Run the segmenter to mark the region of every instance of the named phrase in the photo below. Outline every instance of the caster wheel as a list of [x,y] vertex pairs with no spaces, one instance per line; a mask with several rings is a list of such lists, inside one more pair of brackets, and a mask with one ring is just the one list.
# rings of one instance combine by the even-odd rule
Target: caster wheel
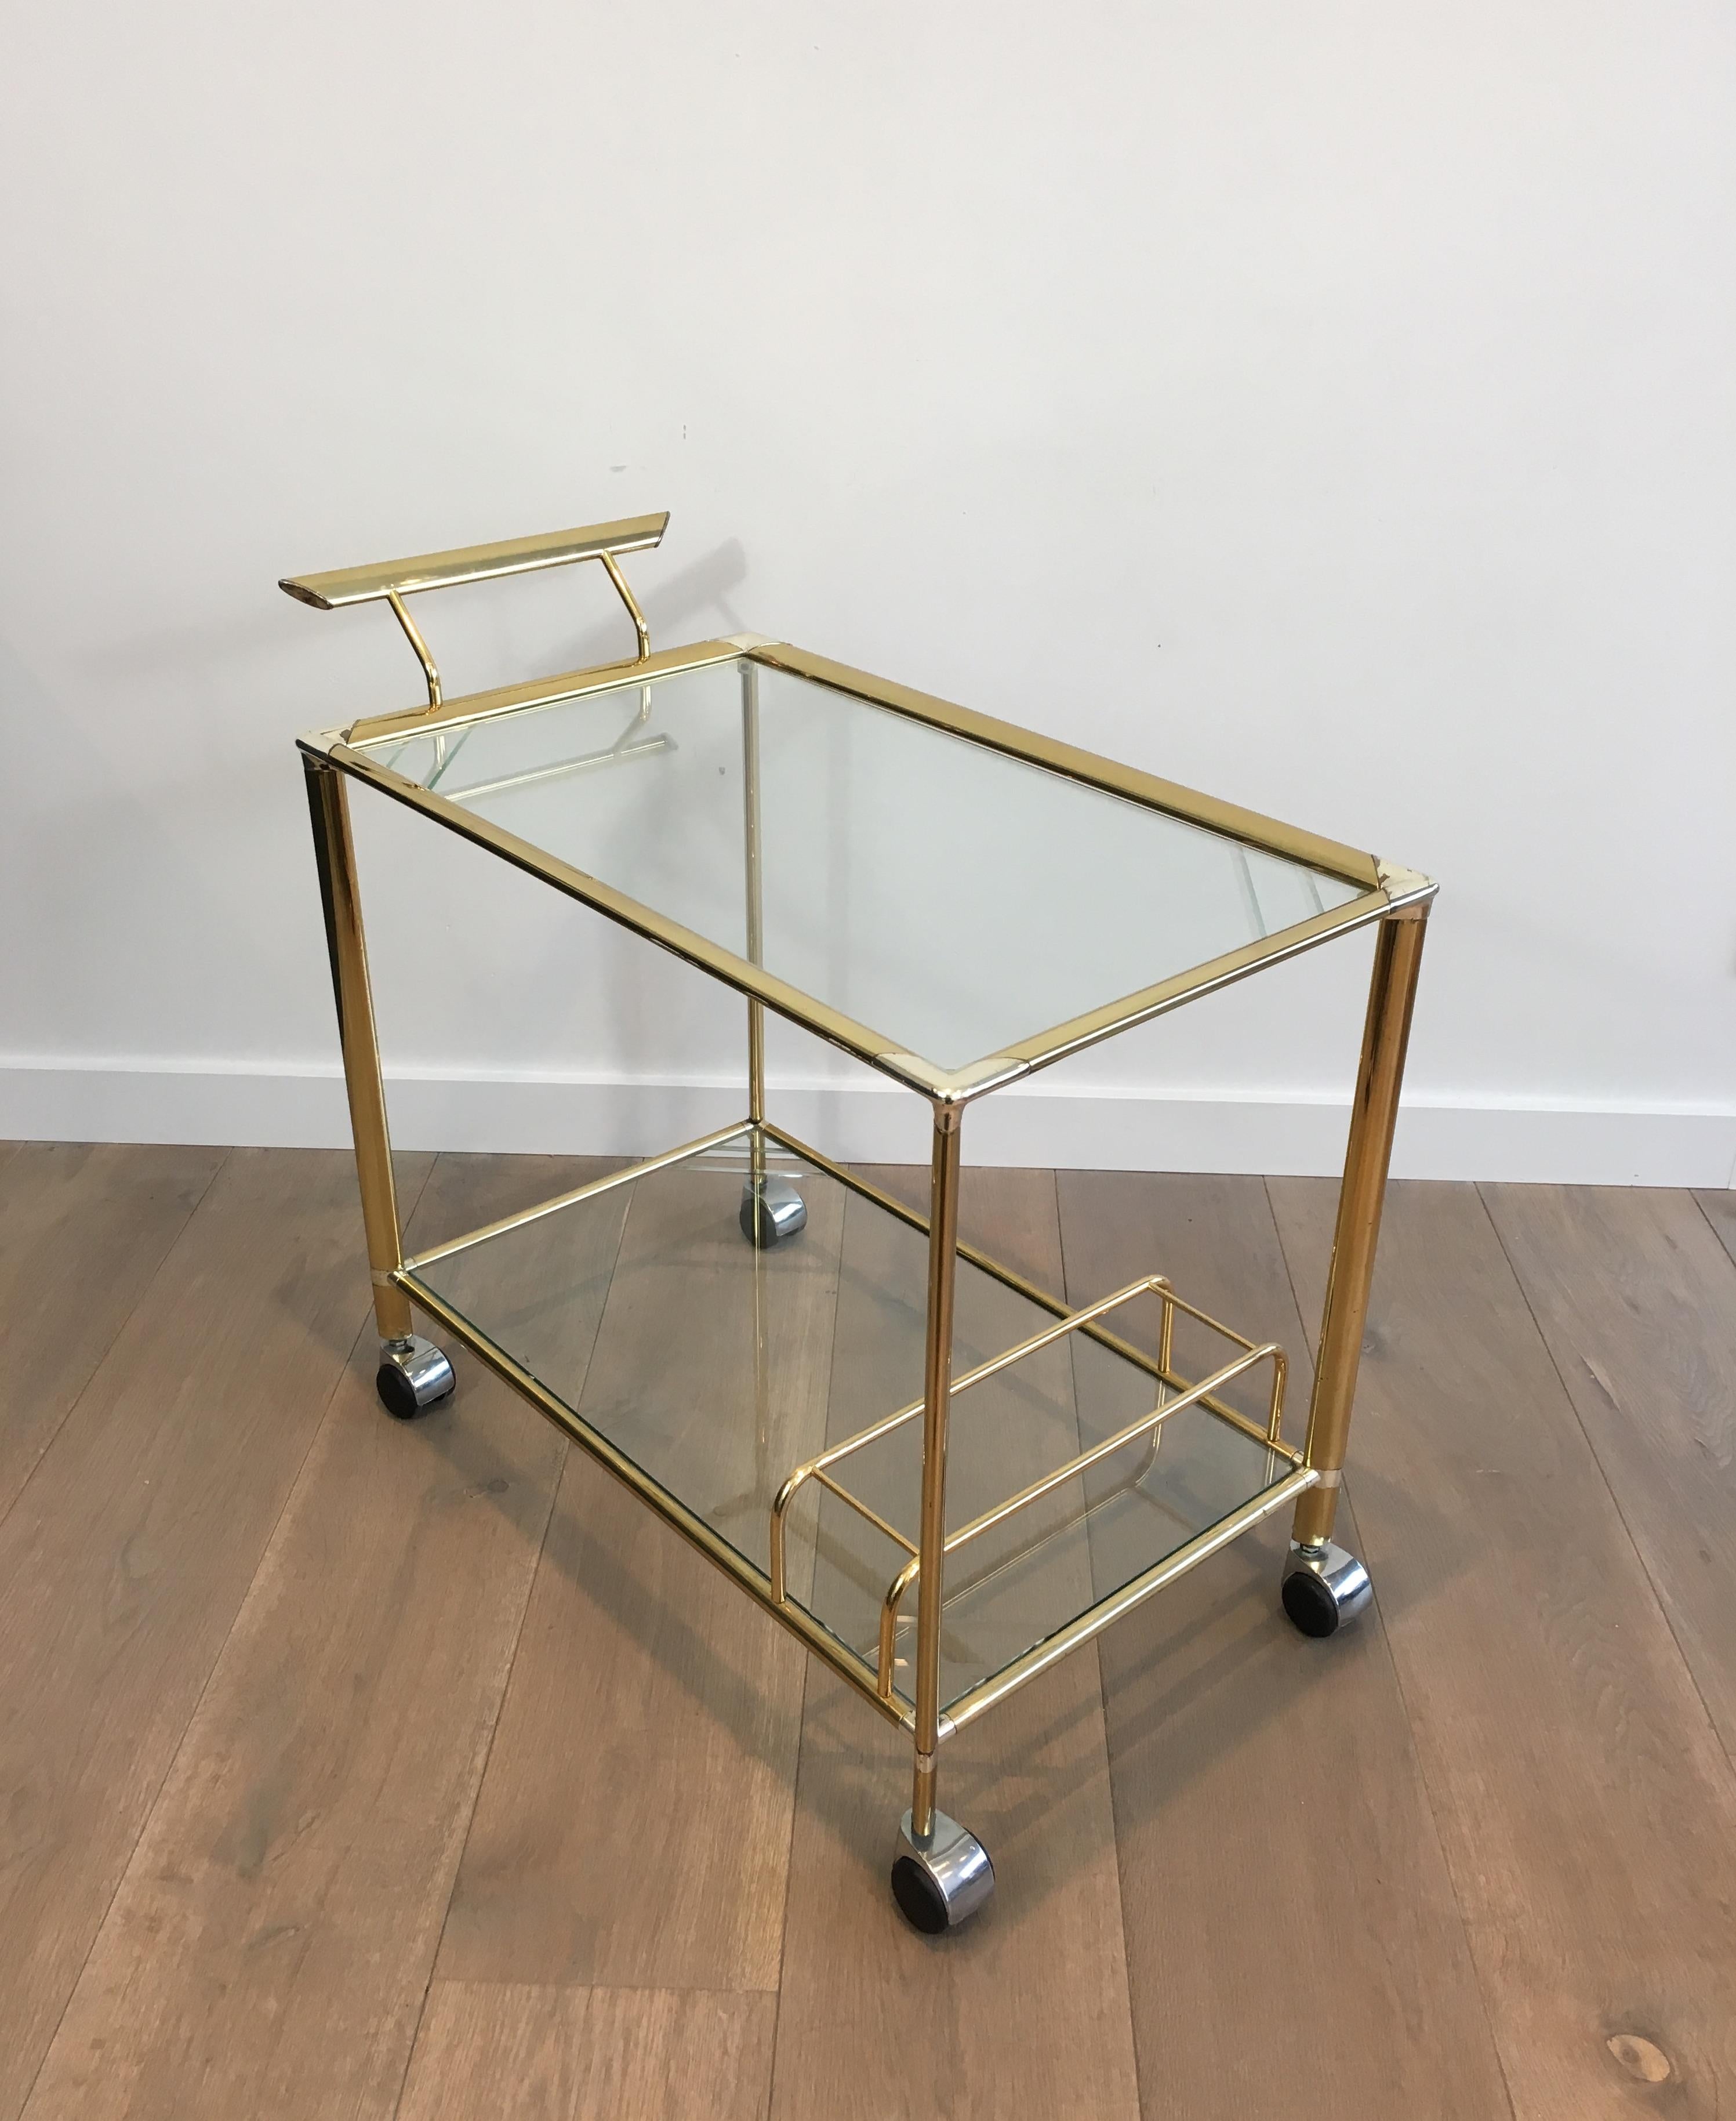
[[902,1817],[890,1878],[893,1896],[906,1919],[921,1933],[934,1935],[960,1927],[982,1907],[994,1891],[994,1874],[988,1853],[974,1835],[943,1813],[936,1812],[928,1847],[920,1848],[911,1838],[910,1811]]
[[449,1360],[441,1349],[419,1336],[403,1341],[382,1341],[375,1385],[379,1398],[389,1414],[401,1421],[412,1419],[450,1395],[455,1387],[455,1375]]
[[768,1249],[799,1233],[806,1225],[807,1210],[803,1197],[788,1181],[769,1174],[756,1184],[751,1179],[744,1185],[738,1219],[744,1237],[758,1249]]
[[1362,1612],[1372,1599],[1371,1581],[1365,1567],[1355,1555],[1329,1541],[1317,1547],[1303,1547],[1292,1543],[1281,1589],[1285,1614],[1301,1633],[1317,1639],[1329,1636]]

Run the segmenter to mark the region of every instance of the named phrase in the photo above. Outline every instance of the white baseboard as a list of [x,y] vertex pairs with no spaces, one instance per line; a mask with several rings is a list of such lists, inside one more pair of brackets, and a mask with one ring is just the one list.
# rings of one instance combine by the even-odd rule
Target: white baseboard
[[[1176,1093],[1038,1082],[993,1095],[973,1109],[967,1129],[967,1161],[1006,1165],[1326,1175],[1338,1169],[1347,1122],[1347,1101],[1311,1094]],[[1394,1175],[1445,1179],[1720,1187],[1736,1183],[1736,1109],[1443,1098],[1420,1092],[1407,1098],[1394,1152]],[[0,1139],[139,1141],[280,1146],[343,1146],[349,1138],[342,1084],[335,1069],[0,1060]],[[726,1080],[407,1074],[389,1084],[394,1142],[399,1148],[637,1154],[700,1135],[740,1115],[742,1086]],[[854,1082],[772,1084],[771,1114],[798,1135],[848,1159],[925,1161],[928,1144],[924,1110],[915,1098],[865,1076]]]

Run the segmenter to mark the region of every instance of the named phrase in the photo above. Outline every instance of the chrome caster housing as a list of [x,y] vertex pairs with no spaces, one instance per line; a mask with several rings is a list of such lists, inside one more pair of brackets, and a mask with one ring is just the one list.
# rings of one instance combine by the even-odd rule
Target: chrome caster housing
[[1282,1599],[1287,1615],[1301,1632],[1316,1639],[1329,1636],[1359,1615],[1372,1600],[1372,1586],[1367,1570],[1357,1557],[1329,1541],[1312,1548],[1292,1543],[1282,1586]]
[[991,1860],[980,1842],[957,1822],[937,1810],[926,1847],[919,1846],[911,1834],[911,1813],[907,1811],[902,1816],[891,1876],[891,1890],[901,1910],[915,1929],[929,1935],[959,1928],[985,1904],[994,1890],[994,1876]]
[[743,1186],[739,1218],[742,1234],[759,1249],[768,1249],[799,1233],[805,1226],[808,1214],[804,1200],[792,1184],[780,1177],[768,1174],[756,1181],[751,1177]]
[[420,1336],[403,1340],[382,1341],[375,1385],[379,1397],[389,1413],[399,1420],[411,1420],[451,1394],[455,1386],[455,1374],[449,1359],[440,1348]]

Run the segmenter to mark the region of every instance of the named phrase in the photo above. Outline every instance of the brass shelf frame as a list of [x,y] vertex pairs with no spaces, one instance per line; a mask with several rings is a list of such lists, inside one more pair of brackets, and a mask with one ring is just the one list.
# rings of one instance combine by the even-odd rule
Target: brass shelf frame
[[[828,1467],[921,1417],[925,1403],[919,1399],[790,1471],[770,1513],[769,1572],[757,1569],[486,1332],[444,1298],[426,1280],[426,1270],[490,1240],[745,1139],[756,1160],[761,1136],[927,1236],[928,1220],[786,1131],[745,1118],[422,1250],[393,1270],[389,1280],[510,1383],[525,1392],[552,1422],[705,1551],[716,1564],[892,1720],[910,1728],[913,1714],[895,1699],[891,1648],[896,1614],[916,1577],[917,1545],[828,1475]],[[1303,1453],[1281,1437],[1287,1361],[1277,1343],[1255,1344],[1177,1294],[1164,1275],[1150,1275],[1078,1310],[974,1247],[958,1244],[956,1254],[1053,1315],[1057,1322],[982,1363],[952,1382],[952,1398],[1075,1331],[1091,1338],[1150,1377],[1158,1396],[1152,1410],[946,1537],[942,1552],[948,1556],[1012,1513],[1151,1432],[1153,1447],[1124,1486],[1137,1485],[1155,1461],[1161,1427],[1175,1415],[1198,1405],[1283,1463],[1283,1495],[1273,1501],[1271,1485],[1155,1566],[1148,1590],[1156,1590],[1300,1490],[1295,1475],[1307,1472]],[[785,1541],[789,1508],[808,1480],[830,1489],[912,1558],[886,1592],[877,1662],[870,1664],[787,1591]],[[1243,1351],[1197,1383],[1173,1366],[1173,1328],[1177,1313],[1187,1314]],[[1162,1304],[1157,1358],[1109,1331],[1092,1330],[1106,1314],[1144,1294],[1156,1294]],[[1228,1383],[1264,1361],[1273,1370],[1266,1423],[1261,1426],[1217,1396]],[[1094,1603],[1065,1625],[1082,1641],[1135,1603],[1124,1589]],[[1023,1681],[999,1673],[986,1682],[998,1699]],[[949,1708],[942,1717],[942,1739],[958,1726],[960,1713]]]
[[[1295,1503],[1294,1537],[1318,1546],[1333,1530],[1427,914],[1438,887],[1422,874],[1065,744],[755,635],[655,652],[617,556],[659,543],[668,518],[660,515],[285,580],[287,593],[319,608],[384,600],[417,650],[430,693],[427,705],[301,737],[379,1327],[384,1343],[402,1344],[413,1303],[599,1462],[914,1741],[910,1838],[925,1848],[934,1830],[936,1756],[942,1741],[1268,1515]],[[1356,889],[1348,902],[957,1068],[940,1067],[781,980],[761,963],[758,674],[784,670],[977,744],[1337,877]],[[759,1569],[431,1286],[426,1269],[456,1252],[747,1135],[754,1185],[764,1180],[766,1144],[780,1144],[925,1234],[929,1257],[923,1397],[792,1471],[772,1510],[770,1571]],[[1082,1310],[1072,1308],[958,1238],[960,1149],[964,1107],[1006,1084],[1259,970],[1370,925],[1377,937],[1305,1441],[1300,1452],[1282,1440],[1284,1358],[1274,1344],[1253,1344],[1183,1300],[1162,1275],[1150,1275]],[[407,1259],[403,1254],[348,809],[352,781],[420,813],[735,989],[748,1003],[748,1115],[742,1121]],[[503,715],[533,713],[566,700],[640,687],[639,710],[614,746],[546,771],[623,763],[659,744],[640,738],[658,678],[727,661],[741,671],[747,950],[737,954],[463,808],[458,796],[399,774],[382,753],[407,737],[431,734],[443,775],[471,727]],[[1166,1420],[1195,1405],[1262,1443],[1285,1471],[1236,1508],[942,1709],[938,1696],[947,1556],[1148,1432],[1155,1452]],[[1146,1371],[1157,1387],[1153,1411],[949,1535],[945,1509],[946,1438],[954,1394],[1076,1331]],[[403,604],[406,594],[590,558],[601,562],[634,622],[639,653],[628,660],[446,701],[432,657]],[[762,1015],[766,1008],[926,1098],[933,1116],[929,1213],[921,1215],[787,1133],[766,1117]],[[783,1522],[796,1493],[812,1480],[879,1526],[910,1557],[882,1601],[879,1653],[871,1663],[786,1594]],[[953,1289],[961,1257],[1022,1294],[1057,1322],[954,1382],[952,1373]],[[885,1523],[827,1470],[877,1437],[920,1419],[923,1433],[920,1521],[915,1539]],[[1223,1335],[1243,1351],[1195,1383],[1175,1374],[1171,1342],[1178,1309]],[[1163,1303],[1159,1358],[1154,1360],[1102,1322],[1119,1306],[1147,1294]],[[918,1597],[913,1699],[901,1704],[891,1682],[891,1631],[912,1583]],[[1222,1398],[1224,1387],[1263,1361],[1274,1370],[1264,1429]]]

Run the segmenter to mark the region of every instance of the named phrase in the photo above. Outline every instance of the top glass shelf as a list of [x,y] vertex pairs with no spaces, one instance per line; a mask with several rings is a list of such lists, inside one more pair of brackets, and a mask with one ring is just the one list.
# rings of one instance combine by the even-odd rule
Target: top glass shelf
[[[924,1085],[998,1081],[1387,907],[1373,860],[1095,759],[786,650],[718,644],[574,681],[565,697],[528,688],[355,729],[347,744],[320,742],[338,762],[527,862],[547,856],[556,880],[860,1054]],[[1282,847],[1322,850],[1313,861]]]

